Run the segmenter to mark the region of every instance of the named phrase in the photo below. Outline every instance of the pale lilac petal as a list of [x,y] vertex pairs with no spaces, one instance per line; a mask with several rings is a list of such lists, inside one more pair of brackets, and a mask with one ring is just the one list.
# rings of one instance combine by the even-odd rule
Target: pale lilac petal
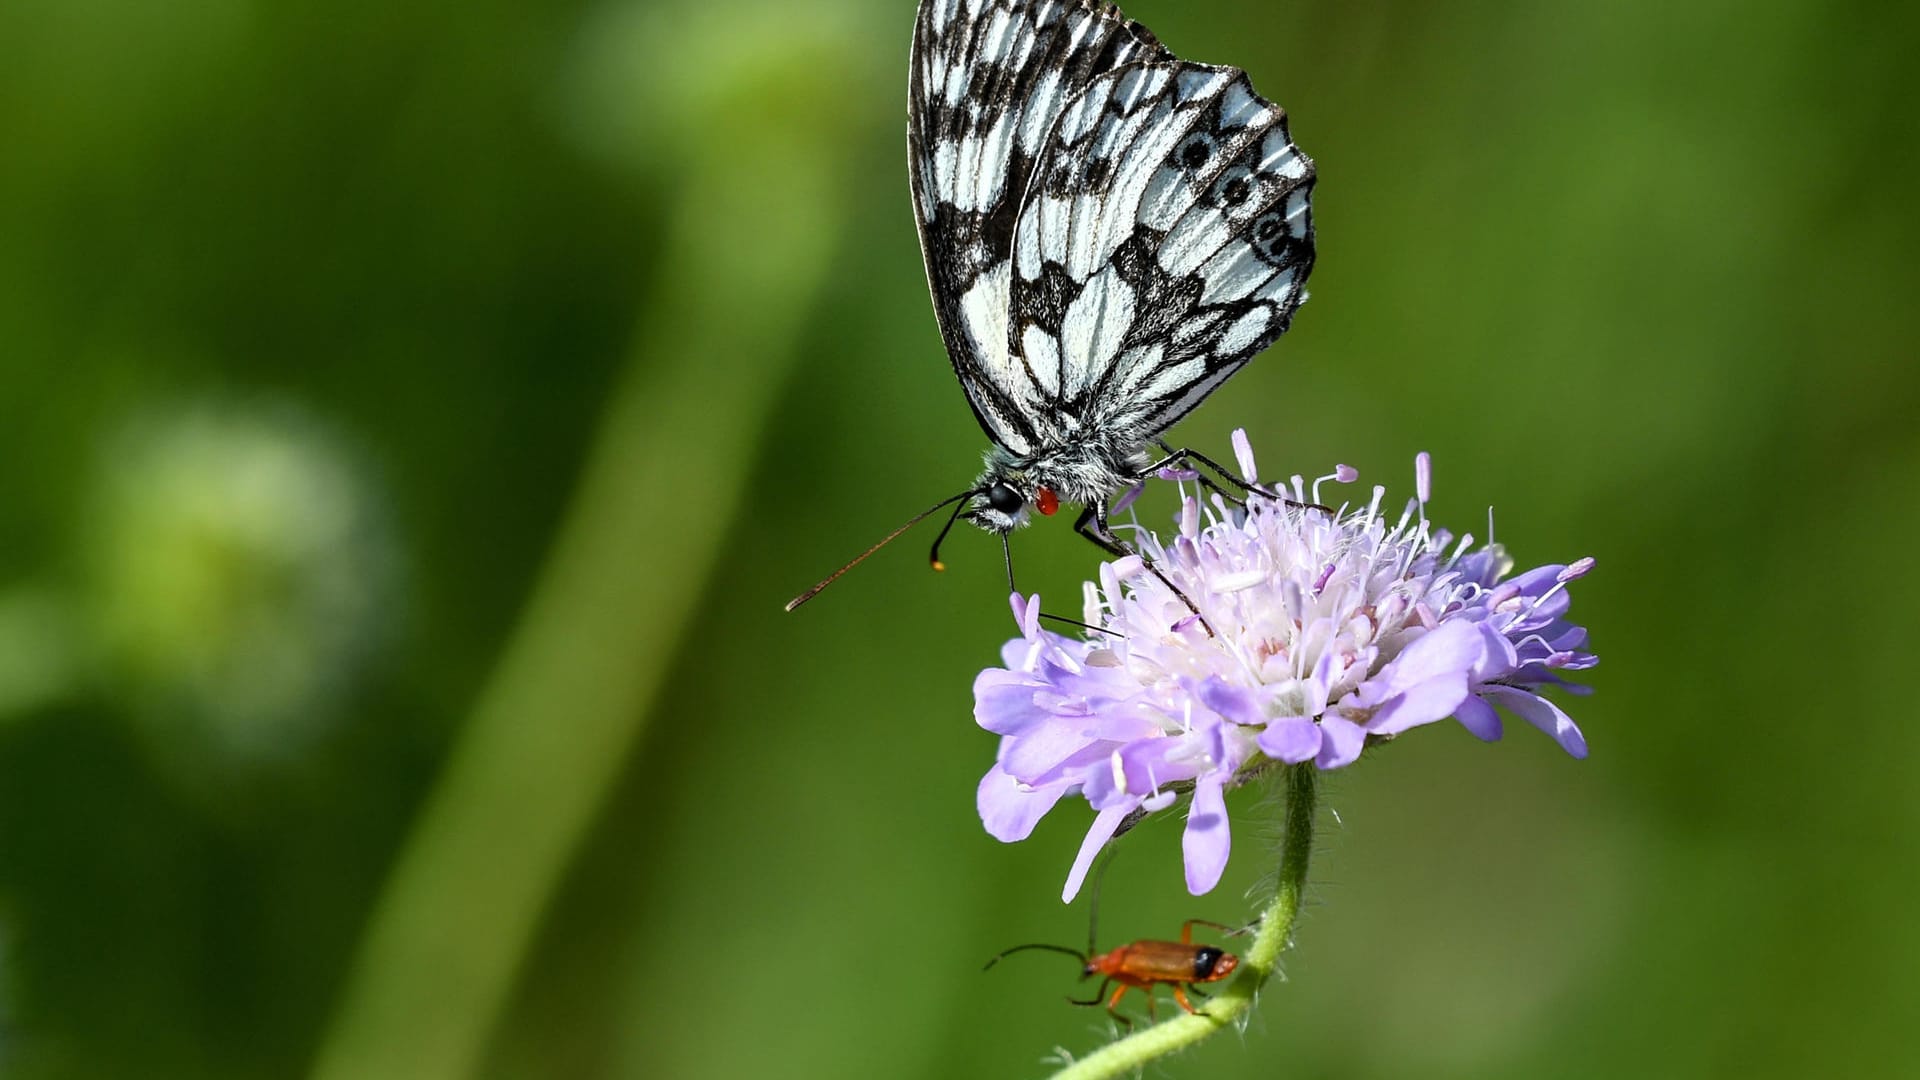
[[1329,688],[1335,683],[1339,673],[1335,670],[1339,663],[1339,657],[1334,649],[1325,649],[1314,666],[1311,680],[1319,706],[1309,714],[1316,716],[1326,708],[1330,695]]
[[1517,653],[1511,641],[1498,631],[1490,622],[1483,621],[1475,624],[1481,634],[1483,655],[1470,671],[1470,681],[1475,684],[1487,682],[1504,676],[1515,670],[1519,663]]
[[1572,756],[1583,759],[1588,755],[1588,749],[1583,735],[1573,721],[1556,705],[1544,697],[1505,687],[1487,687],[1480,691],[1482,695],[1526,720],[1550,735]]
[[1320,724],[1323,734],[1322,746],[1315,760],[1318,768],[1327,769],[1343,767],[1357,760],[1365,746],[1365,740],[1368,733],[1366,729],[1335,713],[1330,712],[1322,718]]
[[1256,726],[1265,724],[1268,718],[1258,699],[1251,691],[1229,684],[1217,676],[1210,676],[1198,685],[1198,699],[1209,709],[1230,721],[1245,725]]
[[1030,781],[1095,743],[1078,730],[1067,725],[1049,724],[1027,733],[1007,739],[999,756],[999,765],[1011,774]]
[[1291,764],[1313,759],[1320,751],[1322,743],[1322,729],[1312,720],[1301,716],[1272,720],[1258,737],[1257,742],[1262,752],[1273,758]]
[[1455,712],[1454,717],[1470,732],[1484,741],[1492,742],[1501,739],[1503,732],[1503,726],[1494,708],[1479,698],[1469,695]]
[[1216,887],[1228,860],[1231,846],[1230,828],[1224,799],[1224,778],[1216,773],[1199,779],[1193,793],[1183,843],[1186,883],[1191,895],[1202,895]]
[[1115,752],[1115,773],[1124,780],[1124,790],[1135,795],[1148,795],[1173,780],[1188,778],[1167,766],[1167,757],[1181,747],[1182,741],[1178,736],[1136,740]]
[[1137,802],[1133,805],[1114,807],[1100,812],[1093,821],[1077,855],[1065,884],[1062,895],[1063,902],[1071,902],[1077,894],[1094,859]]
[[1145,490],[1147,484],[1143,481],[1134,484],[1123,493],[1111,506],[1108,511],[1109,515],[1118,515],[1129,509]]
[[1271,685],[1262,712],[1273,717],[1292,717],[1313,718],[1323,714],[1327,705],[1327,682],[1318,675],[1311,679],[1287,679]]
[[1023,638],[1014,638],[1008,640],[1001,648],[1002,667],[1011,671],[1025,671],[1030,669],[1036,658],[1035,653],[1038,644]]
[[1386,668],[1389,692],[1396,692],[1438,676],[1469,672],[1481,660],[1485,649],[1480,628],[1472,622],[1449,621],[1421,636],[1406,647]]
[[1372,732],[1384,735],[1396,734],[1450,717],[1468,695],[1467,673],[1460,671],[1438,676],[1409,687],[1379,704],[1366,726]]
[[1361,695],[1363,703],[1379,703],[1366,727],[1377,734],[1395,734],[1449,717],[1468,694],[1468,672],[1483,658],[1485,649],[1480,628],[1471,622],[1448,621],[1407,646],[1367,689],[1372,693]]
[[1025,839],[1039,821],[1072,786],[1064,783],[1029,789],[996,765],[985,774],[977,788],[977,807],[984,826],[990,835],[1003,842],[1015,842]]
[[1244,429],[1235,429],[1231,436],[1231,442],[1235,457],[1242,474],[1241,478],[1250,483],[1257,481],[1256,463],[1252,449]]
[[1017,735],[1049,722],[1053,718],[1051,713],[1035,705],[1035,691],[1045,685],[1025,674],[998,669],[986,669],[976,678],[974,686],[975,703],[974,714],[977,723],[986,730],[1003,735]]

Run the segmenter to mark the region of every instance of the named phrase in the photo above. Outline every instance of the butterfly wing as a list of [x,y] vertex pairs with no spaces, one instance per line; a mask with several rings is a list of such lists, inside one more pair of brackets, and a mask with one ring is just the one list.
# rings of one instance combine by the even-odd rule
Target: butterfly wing
[[1092,0],[921,0],[916,21],[909,88],[909,159],[911,186],[930,291],[947,351],[979,421],[990,437],[1014,453],[1027,454],[1061,436],[1051,402],[1041,403],[1030,394],[1031,380],[1008,349],[1012,246],[1021,200],[1060,114],[1103,74],[1133,62],[1172,59],[1145,28],[1125,18],[1113,5]]
[[1129,64],[1097,78],[1067,107],[1046,141],[1016,222],[1008,318],[1009,366],[1026,377],[1011,395],[1015,408],[1066,417],[1068,423],[1139,445],[1163,431],[1287,329],[1315,259],[1310,204],[1315,168],[1290,139],[1283,110],[1258,96],[1241,70],[1167,60]]

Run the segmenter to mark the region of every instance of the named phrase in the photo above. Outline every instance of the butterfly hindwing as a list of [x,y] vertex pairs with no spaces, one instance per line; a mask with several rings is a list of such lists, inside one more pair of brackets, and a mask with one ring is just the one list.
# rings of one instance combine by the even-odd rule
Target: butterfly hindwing
[[997,443],[1020,454],[1032,451],[1058,435],[1049,413],[1036,413],[1024,396],[1024,379],[1008,349],[1008,313],[1013,237],[1023,195],[1060,114],[1096,79],[1131,62],[1172,59],[1145,28],[1125,18],[1113,5],[1089,0],[922,0],[915,27],[909,97],[909,160],[911,185],[930,289],[946,348],[980,423]]
[[1240,70],[1165,59],[1123,66],[1094,80],[1064,112],[1043,149],[1015,224],[1014,267],[1008,298],[1009,366],[1022,377],[1010,388],[1017,408],[1058,417],[1078,429],[1130,433],[1142,441],[1164,430],[1285,330],[1301,300],[1314,257],[1310,208],[1313,166],[1289,138],[1283,111],[1258,96]]

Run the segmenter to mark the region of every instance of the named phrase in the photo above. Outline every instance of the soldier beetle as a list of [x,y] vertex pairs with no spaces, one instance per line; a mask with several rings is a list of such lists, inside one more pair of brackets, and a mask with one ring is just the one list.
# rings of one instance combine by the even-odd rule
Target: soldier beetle
[[[1208,997],[1196,984],[1223,980],[1237,968],[1239,957],[1214,946],[1192,943],[1192,926],[1208,926],[1234,937],[1248,930],[1202,919],[1190,919],[1183,924],[1179,942],[1139,940],[1100,954],[1095,952],[1098,903],[1103,865],[1091,891],[1088,946],[1084,952],[1063,946],[1043,943],[1022,944],[1005,950],[991,958],[982,970],[988,970],[1004,957],[1025,950],[1050,950],[1072,956],[1083,963],[1082,980],[1097,974],[1104,977],[1099,989],[1090,999],[1067,998],[1072,1005],[1099,1006],[1104,1000],[1108,1013],[1131,1029],[1134,1021],[1117,1011],[1118,1002],[1133,988],[1147,993],[1150,1019],[1157,1019],[1154,989],[1159,984],[1171,984],[1173,997],[1189,1014],[1208,1015],[1194,1008],[1186,993]],[[1116,982],[1120,986],[1106,999],[1107,988]]]

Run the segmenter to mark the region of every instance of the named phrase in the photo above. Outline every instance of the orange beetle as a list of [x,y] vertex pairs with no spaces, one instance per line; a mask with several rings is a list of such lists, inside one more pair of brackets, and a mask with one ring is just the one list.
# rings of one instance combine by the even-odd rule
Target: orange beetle
[[[1174,999],[1189,1013],[1207,1015],[1194,1008],[1186,992],[1205,997],[1195,984],[1222,981],[1238,967],[1238,957],[1217,947],[1192,943],[1192,926],[1209,926],[1231,936],[1246,933],[1248,928],[1235,928],[1204,919],[1191,919],[1183,924],[1179,942],[1140,940],[1103,953],[1094,952],[1095,932],[1100,881],[1096,876],[1091,903],[1088,949],[1084,952],[1059,945],[1032,943],[1009,948],[991,958],[982,970],[989,969],[1001,959],[1019,951],[1037,949],[1065,953],[1083,962],[1082,980],[1097,974],[1104,977],[1099,989],[1090,999],[1067,998],[1074,1005],[1095,1006],[1105,1003],[1108,1013],[1131,1029],[1133,1021],[1117,1011],[1118,1002],[1133,988],[1147,992],[1150,1019],[1157,1019],[1154,986],[1170,983]],[[1112,983],[1120,984],[1109,999],[1105,994]]]

